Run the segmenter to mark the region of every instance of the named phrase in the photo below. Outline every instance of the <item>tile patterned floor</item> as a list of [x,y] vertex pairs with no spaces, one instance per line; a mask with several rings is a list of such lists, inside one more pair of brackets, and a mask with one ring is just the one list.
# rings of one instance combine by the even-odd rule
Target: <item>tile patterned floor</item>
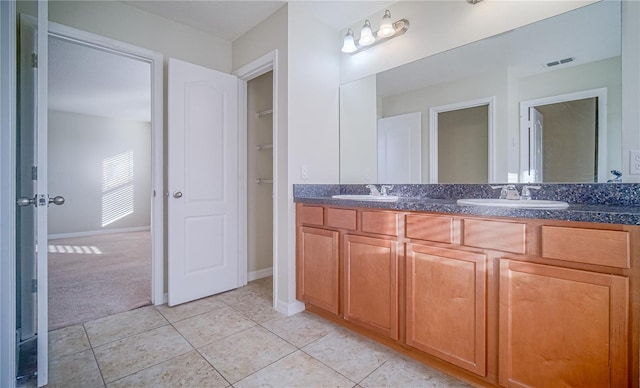
[[306,312],[288,318],[272,310],[271,278],[256,280],[243,288],[175,307],[149,306],[50,332],[50,387],[303,387],[468,387],[464,383],[405,357],[377,343]]

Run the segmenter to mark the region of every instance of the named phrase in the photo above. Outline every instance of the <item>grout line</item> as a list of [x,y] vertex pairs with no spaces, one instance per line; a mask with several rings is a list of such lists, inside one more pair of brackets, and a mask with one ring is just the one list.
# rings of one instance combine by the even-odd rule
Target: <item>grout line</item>
[[99,363],[98,363],[94,348],[89,337],[83,322],[82,327],[83,329],[86,337],[89,343],[90,349],[99,372],[104,387],[106,387],[106,383],[102,370]]
[[358,384],[358,383],[353,381],[353,380],[342,373],[336,370],[332,367],[320,360],[316,358],[302,349],[299,350],[314,360],[318,362],[332,371],[342,376],[349,381],[355,384],[354,385],[354,386]]

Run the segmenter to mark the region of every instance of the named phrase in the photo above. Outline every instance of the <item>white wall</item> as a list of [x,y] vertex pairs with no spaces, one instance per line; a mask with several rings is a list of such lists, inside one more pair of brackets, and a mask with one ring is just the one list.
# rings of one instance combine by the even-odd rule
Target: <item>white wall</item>
[[[400,1],[388,7],[394,21],[406,17],[410,23],[410,27],[406,34],[389,42],[355,55],[341,55],[341,84],[382,71],[497,34],[595,2],[591,0],[583,1],[485,1],[472,6],[465,1]],[[378,28],[384,10],[369,17],[374,29]],[[362,21],[351,26],[358,39]],[[346,33],[345,29],[340,36]]]
[[[49,236],[60,237],[55,235],[100,232],[116,229],[127,228],[150,227],[151,187],[151,134],[150,123],[121,120],[49,110],[48,160],[49,190],[52,196],[63,195],[66,201],[64,206],[49,206]],[[103,200],[117,188],[113,187],[107,189],[103,188],[103,180],[108,178],[109,170],[103,171],[103,164],[111,158],[131,152],[133,169],[132,181],[128,180],[127,174],[116,174],[115,178],[127,179],[116,187],[132,187],[133,196],[123,195],[118,210],[127,211],[131,200],[132,213],[103,226],[103,215],[109,212],[109,208],[103,208]],[[119,161],[121,167],[128,167],[128,159]]]
[[622,48],[623,57],[622,68],[623,75],[622,96],[622,150],[623,182],[640,182],[640,175],[629,175],[629,150],[640,150],[640,34],[640,1],[622,1],[622,27],[623,31]]
[[370,183],[377,182],[377,107],[376,76],[374,75],[340,86],[340,181],[347,183]]
[[156,51],[164,54],[165,64],[169,56],[227,73],[231,72],[231,42],[213,36],[202,31],[147,12],[118,1],[51,1],[49,5],[49,17],[51,21]]
[[[288,192],[289,205],[288,218],[288,276],[290,280],[288,290],[288,300],[295,300],[295,209],[293,201],[293,183],[321,183],[330,184],[339,182],[339,86],[340,70],[339,63],[340,47],[336,45],[334,29],[317,21],[305,2],[293,2],[289,4],[288,26],[289,77],[288,156],[289,181]],[[305,166],[309,177],[302,179],[301,173],[301,166]]]

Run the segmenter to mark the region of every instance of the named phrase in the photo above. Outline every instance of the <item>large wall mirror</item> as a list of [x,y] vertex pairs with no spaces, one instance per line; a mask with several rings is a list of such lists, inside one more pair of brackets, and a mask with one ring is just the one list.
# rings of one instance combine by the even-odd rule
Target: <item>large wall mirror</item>
[[621,34],[621,4],[617,1],[602,1],[498,35],[342,85],[340,89],[340,183],[457,183],[518,182],[605,182],[612,178],[610,170],[622,170],[621,120],[622,79]]

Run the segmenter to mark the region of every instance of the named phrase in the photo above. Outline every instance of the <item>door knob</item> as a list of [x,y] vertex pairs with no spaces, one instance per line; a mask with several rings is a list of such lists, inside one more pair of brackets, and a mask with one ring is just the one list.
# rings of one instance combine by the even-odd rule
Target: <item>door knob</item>
[[55,196],[57,197],[50,198],[48,199],[48,203],[50,204],[61,205],[65,203],[65,198],[61,196]]
[[34,195],[34,198],[21,197],[17,199],[17,204],[22,207],[32,205],[36,206],[36,198]]
[[173,193],[173,197],[177,199],[182,197],[182,195],[183,195],[181,191],[176,191]]

